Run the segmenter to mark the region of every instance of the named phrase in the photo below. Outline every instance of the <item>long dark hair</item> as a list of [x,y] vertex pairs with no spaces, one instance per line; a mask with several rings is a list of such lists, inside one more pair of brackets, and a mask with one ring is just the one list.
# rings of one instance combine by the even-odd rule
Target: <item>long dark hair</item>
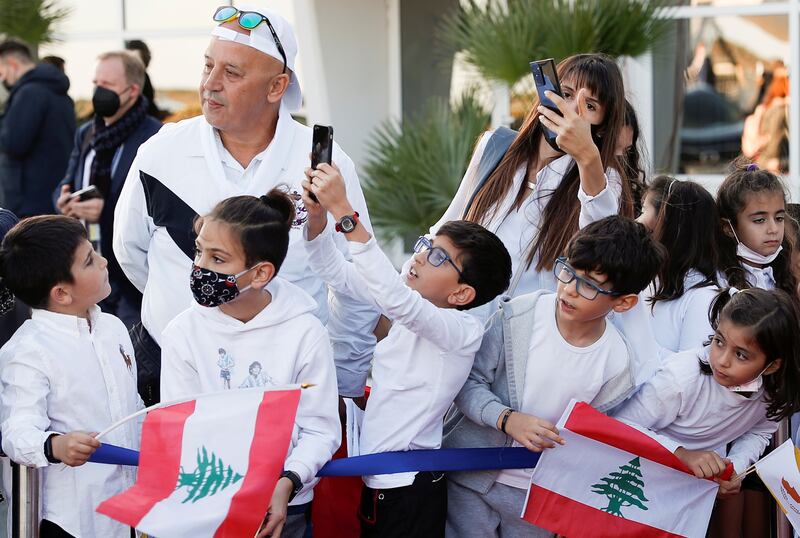
[[[713,301],[709,316],[712,327],[716,332],[721,320],[727,320],[737,326],[749,329],[752,334],[752,339],[766,356],[765,368],[777,359],[782,359],[781,366],[774,372],[763,377],[767,406],[767,418],[776,422],[800,410],[800,330],[800,319],[796,302],[785,292],[779,289],[769,290],[755,288],[741,291],[732,295],[729,290],[723,290]],[[709,364],[701,361],[701,370],[707,374],[711,374]]]
[[[604,119],[598,130],[600,137],[597,143],[604,169],[613,168],[619,170],[618,160],[615,154],[618,135],[623,124],[625,111],[624,88],[621,73],[613,59],[603,54],[580,54],[568,58],[559,63],[557,71],[561,81],[570,81],[578,88],[587,87],[605,108]],[[528,253],[527,266],[528,268],[538,252],[539,258],[536,269],[540,271],[552,268],[556,258],[563,253],[570,239],[578,229],[580,206],[577,196],[580,183],[577,165],[573,162],[556,189],[542,195],[548,198],[536,236]],[[528,169],[537,159],[542,130],[535,101],[516,138],[482,189],[476,196],[466,218],[474,222],[485,223],[498,209],[500,201],[507,196],[513,185],[513,179],[518,169],[525,164],[527,176]],[[630,217],[634,215],[630,185],[623,176],[620,214]],[[518,210],[525,198],[527,186],[524,180],[516,195],[512,210]]]
[[656,209],[657,218],[653,233],[655,239],[663,245],[669,254],[666,262],[659,273],[658,285],[650,301],[653,306],[659,301],[668,301],[676,299],[686,292],[684,285],[687,273],[694,268],[705,278],[691,287],[718,286],[717,274],[719,266],[718,227],[719,218],[714,199],[706,189],[692,181],[680,181],[668,176],[658,176],[647,190],[646,199]]
[[625,105],[624,127],[631,128],[631,144],[625,148],[619,157],[620,173],[629,183],[633,200],[634,214],[640,214],[647,187],[647,173],[644,162],[643,154],[645,150],[643,146],[638,118],[635,109],[631,103],[626,98]]
[[[758,168],[745,158],[739,157],[732,165],[733,170],[720,185],[717,195],[717,203],[722,230],[729,226],[738,226],[738,216],[747,204],[747,197],[754,193],[767,192],[780,193],[786,205],[786,188],[780,179],[774,174],[766,170]],[[791,263],[796,241],[794,229],[790,226],[785,226],[782,250],[771,264],[777,287],[789,293],[794,300],[798,300],[797,290],[798,276]],[[746,279],[747,273],[736,255],[737,243],[735,238],[726,233],[719,233],[721,245],[720,254],[722,271],[729,285],[739,288],[751,287]]]

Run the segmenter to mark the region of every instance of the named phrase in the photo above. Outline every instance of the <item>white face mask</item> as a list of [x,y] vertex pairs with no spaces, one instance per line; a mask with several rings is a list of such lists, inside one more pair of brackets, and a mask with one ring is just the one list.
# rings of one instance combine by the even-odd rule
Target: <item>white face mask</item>
[[730,220],[726,219],[727,220],[737,242],[737,257],[738,257],[754,264],[761,265],[767,265],[773,262],[782,250],[782,245],[779,245],[778,249],[772,254],[768,256],[765,256],[754,251],[740,241]]
[[760,389],[763,384],[763,379],[762,374],[770,366],[767,366],[751,381],[737,386],[727,387],[729,391],[738,393],[743,392],[756,392]]

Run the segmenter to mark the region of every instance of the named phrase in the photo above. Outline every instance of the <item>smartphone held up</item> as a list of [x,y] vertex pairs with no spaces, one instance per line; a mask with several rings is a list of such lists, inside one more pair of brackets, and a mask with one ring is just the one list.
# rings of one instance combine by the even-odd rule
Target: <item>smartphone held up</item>
[[[530,66],[539,99],[541,105],[551,110],[560,115],[562,114],[554,102],[545,95],[545,91],[550,91],[562,97],[563,95],[554,60],[550,59],[540,60],[530,62]],[[542,126],[546,141],[557,151],[561,151],[556,142],[557,134],[546,127]]]
[[[311,156],[311,168],[316,169],[319,164],[323,163],[332,164],[333,138],[333,127],[315,124],[313,128]],[[312,192],[308,194],[315,202],[319,202]]]

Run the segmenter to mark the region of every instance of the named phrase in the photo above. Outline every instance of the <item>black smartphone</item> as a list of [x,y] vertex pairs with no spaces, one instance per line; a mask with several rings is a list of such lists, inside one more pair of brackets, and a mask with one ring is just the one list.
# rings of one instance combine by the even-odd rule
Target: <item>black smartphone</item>
[[[556,70],[556,66],[554,61],[551,57],[550,59],[541,60],[530,62],[530,66],[540,103],[547,108],[555,112],[561,116],[562,114],[554,102],[545,96],[545,91],[549,90],[563,97],[559,79]],[[543,131],[546,139],[550,146],[559,151],[561,151],[556,142],[556,133],[543,126]]]
[[102,198],[102,195],[98,188],[94,185],[91,185],[75,192],[70,195],[70,199],[72,200],[76,199],[81,202],[97,198]]
[[[315,124],[313,128],[311,159],[311,168],[315,170],[320,163],[332,164],[333,136],[333,127]],[[316,202],[319,202],[313,193],[309,193],[310,197]]]

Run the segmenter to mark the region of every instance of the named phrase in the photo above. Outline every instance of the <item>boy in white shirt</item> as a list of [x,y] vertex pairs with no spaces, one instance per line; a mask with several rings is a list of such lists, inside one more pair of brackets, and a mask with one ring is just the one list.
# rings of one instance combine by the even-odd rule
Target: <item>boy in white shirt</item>
[[[634,386],[629,348],[621,335],[605,318],[611,312],[625,312],[637,303],[638,295],[655,277],[665,258],[664,248],[656,243],[642,225],[624,217],[611,216],[590,224],[577,233],[568,246],[566,257],[558,258],[553,272],[559,283],[557,293],[539,291],[502,302],[500,310],[491,319],[467,381],[455,400],[458,411],[449,416],[445,428],[444,447],[523,446],[537,452],[564,442],[554,425],[571,399],[588,402],[604,413],[620,403],[632,393]],[[460,538],[494,536],[514,537],[551,536],[549,532],[533,526],[520,518],[532,470],[515,469],[499,471],[456,472],[448,474],[448,504],[447,535]]]
[[[124,324],[114,316],[100,312],[97,304],[110,294],[106,260],[92,248],[83,225],[75,219],[62,216],[37,216],[22,221],[7,234],[0,249],[0,273],[3,285],[33,308],[31,317],[0,350],[0,411],[3,451],[18,464],[45,468],[42,474],[40,537],[95,536],[129,538],[131,529],[95,512],[98,503],[134,485],[135,471],[129,467],[96,464],[84,465],[100,444],[90,432],[97,432],[142,407],[136,388],[136,369],[131,342]],[[105,438],[109,443],[138,450],[139,424],[132,420],[109,433]]]
[[[420,449],[437,449],[441,445],[443,417],[467,377],[483,334],[482,324],[477,318],[463,310],[484,304],[506,289],[510,280],[511,262],[507,250],[495,235],[475,223],[456,221],[444,224],[433,238],[420,237],[415,248],[416,254],[406,265],[400,277],[370,234],[358,221],[358,216],[348,200],[343,179],[335,166],[320,164],[316,170],[307,170],[304,199],[309,212],[306,233],[309,264],[330,287],[357,298],[374,303],[394,324],[388,334],[375,348],[372,374],[373,382],[362,425],[359,442],[361,454]],[[361,536],[400,537],[443,536],[447,502],[445,481],[442,473],[412,472],[364,477],[360,508]],[[345,234],[353,260],[349,264],[335,246],[332,233],[327,224],[327,211],[337,219],[336,230]],[[317,196],[319,204],[309,198],[309,190]]]

